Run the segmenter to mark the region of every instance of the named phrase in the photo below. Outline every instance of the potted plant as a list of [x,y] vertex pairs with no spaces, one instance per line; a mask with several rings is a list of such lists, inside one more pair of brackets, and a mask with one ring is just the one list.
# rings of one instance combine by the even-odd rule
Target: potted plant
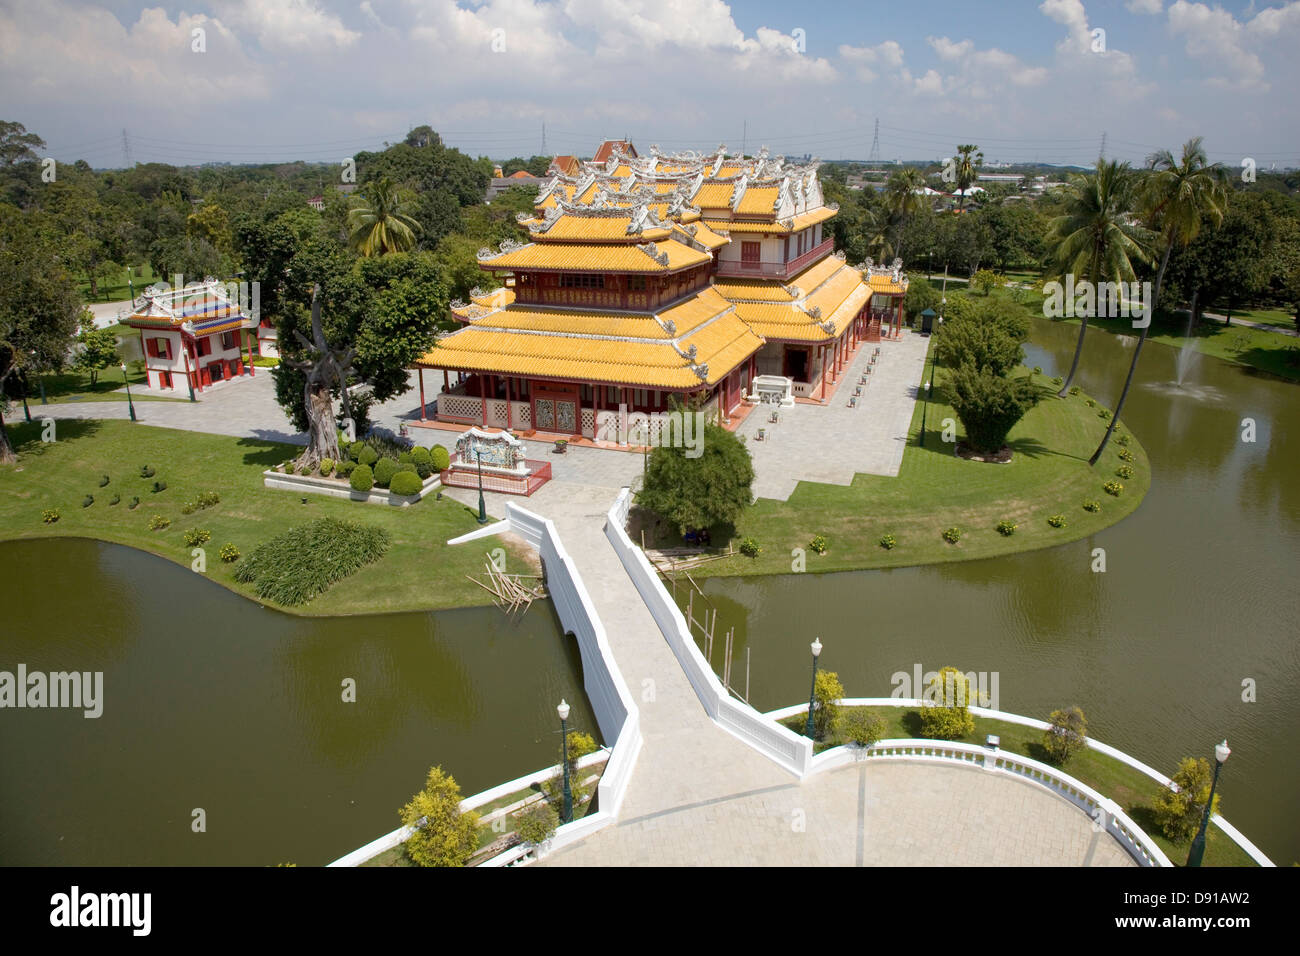
[[555,442],[555,452],[561,454],[565,453],[568,442],[566,439],[557,439]]

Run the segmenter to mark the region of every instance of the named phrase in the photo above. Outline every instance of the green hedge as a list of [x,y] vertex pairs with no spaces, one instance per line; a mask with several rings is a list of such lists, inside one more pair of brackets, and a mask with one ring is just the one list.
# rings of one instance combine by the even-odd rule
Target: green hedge
[[444,446],[436,445],[430,449],[433,470],[440,471],[445,469],[449,466],[450,458],[450,454]]
[[373,471],[375,484],[385,488],[389,486],[394,475],[398,472],[399,468],[398,462],[390,458],[381,458],[374,466]]
[[352,488],[359,492],[370,492],[374,485],[374,475],[371,469],[368,465],[361,464],[356,466],[350,476],[350,483]]
[[390,485],[390,492],[397,495],[414,495],[419,493],[423,484],[418,474],[414,471],[400,471],[393,476]]

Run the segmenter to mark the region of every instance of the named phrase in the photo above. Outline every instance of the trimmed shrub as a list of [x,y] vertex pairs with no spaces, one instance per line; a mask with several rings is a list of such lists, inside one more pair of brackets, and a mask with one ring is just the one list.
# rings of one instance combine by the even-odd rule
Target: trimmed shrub
[[1004,519],[997,524],[996,529],[1002,536],[1010,536],[1014,534],[1017,529],[1018,525],[1014,522],[1008,519]]
[[825,535],[819,534],[813,537],[809,545],[810,549],[819,554],[825,554],[828,548],[828,540]]
[[1106,493],[1116,497],[1120,496],[1122,494],[1124,485],[1117,481],[1112,480],[1105,483],[1103,487]]
[[763,551],[754,537],[748,537],[743,538],[739,546],[740,553],[751,558],[755,558]]
[[940,739],[956,739],[974,733],[974,719],[968,710],[968,705],[977,702],[972,700],[970,683],[967,677],[954,667],[943,667],[925,689],[920,714],[921,734],[926,737]]
[[1085,511],[1092,513],[1098,513],[1101,509],[1100,502],[1093,500],[1085,500],[1082,506]]
[[398,472],[398,464],[393,458],[382,458],[377,461],[373,468],[373,472],[375,484],[381,487],[388,487],[393,477]]
[[421,446],[417,446],[411,450],[411,460],[417,467],[422,464],[432,467],[432,457],[429,450]]
[[535,845],[543,843],[552,836],[559,825],[559,815],[547,801],[541,800],[516,813],[515,817],[517,822],[516,832],[522,840]]
[[165,481],[159,480],[154,482],[151,488],[153,493],[160,493],[168,488]]
[[439,472],[447,468],[450,462],[450,453],[444,446],[436,445],[430,449],[431,463],[434,470]]
[[368,465],[360,464],[355,467],[350,476],[350,484],[353,489],[359,492],[368,492],[374,487],[374,475],[371,469]]
[[[1196,831],[1202,818],[1212,783],[1212,769],[1207,759],[1190,757],[1181,759],[1178,771],[1171,778],[1179,790],[1163,789],[1153,807],[1155,820],[1167,837],[1177,843],[1187,842]],[[1220,796],[1216,793],[1211,815],[1219,811]]]
[[103,487],[107,486],[110,482],[110,477],[107,475],[102,475],[99,481],[99,486]]
[[1108,420],[1111,416],[1111,412],[1105,408],[1101,408],[1098,412],[1098,417],[1104,420]]
[[42,512],[42,519],[44,523],[49,524],[57,522],[60,518],[59,512],[55,509],[44,509]]
[[398,464],[413,463],[412,451],[403,451],[397,457]]
[[814,735],[817,740],[824,739],[832,729],[837,721],[840,709],[836,702],[844,696],[845,692],[836,672],[822,670],[817,672],[814,684],[814,699],[815,707],[813,715]]
[[1136,459],[1131,451],[1126,448],[1122,448],[1118,456],[1122,462],[1132,462]]
[[399,462],[397,466],[397,473],[401,473],[406,472],[418,474],[418,468],[413,462],[404,462],[406,463]]
[[235,579],[244,583],[256,583],[256,592],[260,598],[289,606],[305,603],[365,565],[378,560],[386,552],[390,541],[388,533],[381,528],[330,518],[322,518],[291,529],[259,545],[240,565]]
[[380,457],[378,452],[372,447],[368,445],[363,445],[357,456],[358,463],[373,467]]
[[192,528],[183,531],[183,539],[185,544],[192,547],[203,544],[209,541],[211,536],[209,530],[198,528]]
[[140,500],[137,496],[133,496],[128,504],[128,509],[133,510],[140,504]]
[[140,469],[140,477],[145,478],[151,478],[156,474],[155,469],[147,465],[143,465]]
[[405,845],[407,853],[416,864],[426,867],[463,867],[478,849],[479,816],[473,811],[461,812],[459,805],[462,798],[459,786],[451,775],[444,773],[441,767],[433,767],[429,772],[424,789],[415,795],[400,811],[401,823],[415,830]]
[[835,726],[836,732],[842,740],[864,747],[870,746],[882,738],[884,731],[884,720],[864,708],[854,707],[842,711]]
[[1080,392],[1080,386],[1072,386],[1068,391],[1069,396],[1077,396]]
[[1087,407],[1095,407],[1096,404],[1094,400],[1090,398],[1085,399],[1085,403]]
[[1066,526],[1066,516],[1063,514],[1056,514],[1048,517],[1047,521],[1050,526],[1054,528],[1062,528]]
[[219,554],[221,559],[225,563],[232,563],[238,560],[241,556],[239,551],[233,543],[227,543],[221,547]]
[[408,496],[420,494],[423,484],[418,474],[414,472],[400,471],[392,477],[389,488],[391,494]]
[[1126,479],[1131,479],[1134,475],[1134,469],[1129,465],[1125,464],[1118,467],[1115,473],[1119,478]]
[[337,463],[336,470],[336,475],[340,478],[348,478],[353,472],[358,464],[350,459],[342,459]]
[[319,469],[321,476],[327,477],[334,471],[334,460],[329,458],[323,458],[320,463]]
[[954,526],[943,530],[942,535],[944,540],[951,544],[955,544],[960,540],[962,533],[958,527]]
[[114,506],[120,503],[120,494],[115,493],[110,500],[109,505]]
[[[576,765],[577,761],[595,752],[598,748],[595,740],[591,735],[578,731],[569,731],[567,735],[567,754],[571,765]],[[563,753],[560,759],[563,760]]]
[[1127,446],[1130,441],[1128,434],[1117,434],[1115,437],[1115,441],[1122,446]]
[[348,445],[348,454],[352,461],[360,463],[360,458],[362,451],[368,447],[363,440],[357,440]]
[[313,472],[313,468],[309,465],[302,465],[298,470],[298,474],[302,476],[310,476]]
[[1063,765],[1076,753],[1086,745],[1086,720],[1082,711],[1076,705],[1068,708],[1053,711],[1049,718],[1049,727],[1044,731],[1043,746],[1052,762],[1058,765]]
[[892,534],[884,534],[879,541],[879,545],[886,550],[891,550],[896,547],[898,542],[896,536]]
[[161,515],[154,514],[149,520],[149,526],[150,530],[162,530],[167,528],[171,524],[171,520]]
[[89,495],[84,496],[82,503],[82,507],[85,508],[89,507],[94,504],[94,499],[93,495]]

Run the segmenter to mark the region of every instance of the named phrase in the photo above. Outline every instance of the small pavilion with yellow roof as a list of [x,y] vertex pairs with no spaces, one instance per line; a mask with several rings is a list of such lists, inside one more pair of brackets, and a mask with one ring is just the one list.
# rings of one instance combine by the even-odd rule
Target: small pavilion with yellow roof
[[606,143],[605,155],[568,174],[560,169],[540,191],[534,213],[518,217],[529,239],[479,251],[479,266],[504,284],[497,290],[474,290],[470,302],[453,302],[452,314],[462,327],[441,337],[417,366],[445,372],[436,407],[437,421],[569,438],[611,438],[622,443],[638,416],[670,409],[675,401],[716,414],[725,423],[745,405],[757,375],[787,376],[797,400],[824,402],[861,342],[880,340],[882,324],[897,333],[906,281],[898,261],[888,270],[848,265],[824,229],[837,210],[823,202],[815,163],[795,166],[763,150],[754,158],[730,157],[721,145],[713,154],[637,155],[628,143]]

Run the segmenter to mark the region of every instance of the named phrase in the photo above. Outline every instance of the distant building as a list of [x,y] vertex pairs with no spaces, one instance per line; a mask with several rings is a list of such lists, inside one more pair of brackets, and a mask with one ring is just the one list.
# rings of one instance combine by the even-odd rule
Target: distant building
[[324,200],[323,196],[319,195],[308,199],[307,204],[318,211],[323,211],[325,206]]
[[533,176],[525,170],[520,170],[507,177],[496,177],[492,179],[486,191],[485,200],[489,202],[506,190],[515,186],[535,186],[539,188],[549,180],[545,178]]
[[628,158],[638,158],[638,154],[631,142],[626,140],[607,140],[600,145],[592,161],[599,164],[607,162],[616,150]]
[[557,155],[552,161],[550,168],[548,172],[552,174],[557,174],[565,176],[576,176],[581,170],[581,164],[577,157],[570,155]]

